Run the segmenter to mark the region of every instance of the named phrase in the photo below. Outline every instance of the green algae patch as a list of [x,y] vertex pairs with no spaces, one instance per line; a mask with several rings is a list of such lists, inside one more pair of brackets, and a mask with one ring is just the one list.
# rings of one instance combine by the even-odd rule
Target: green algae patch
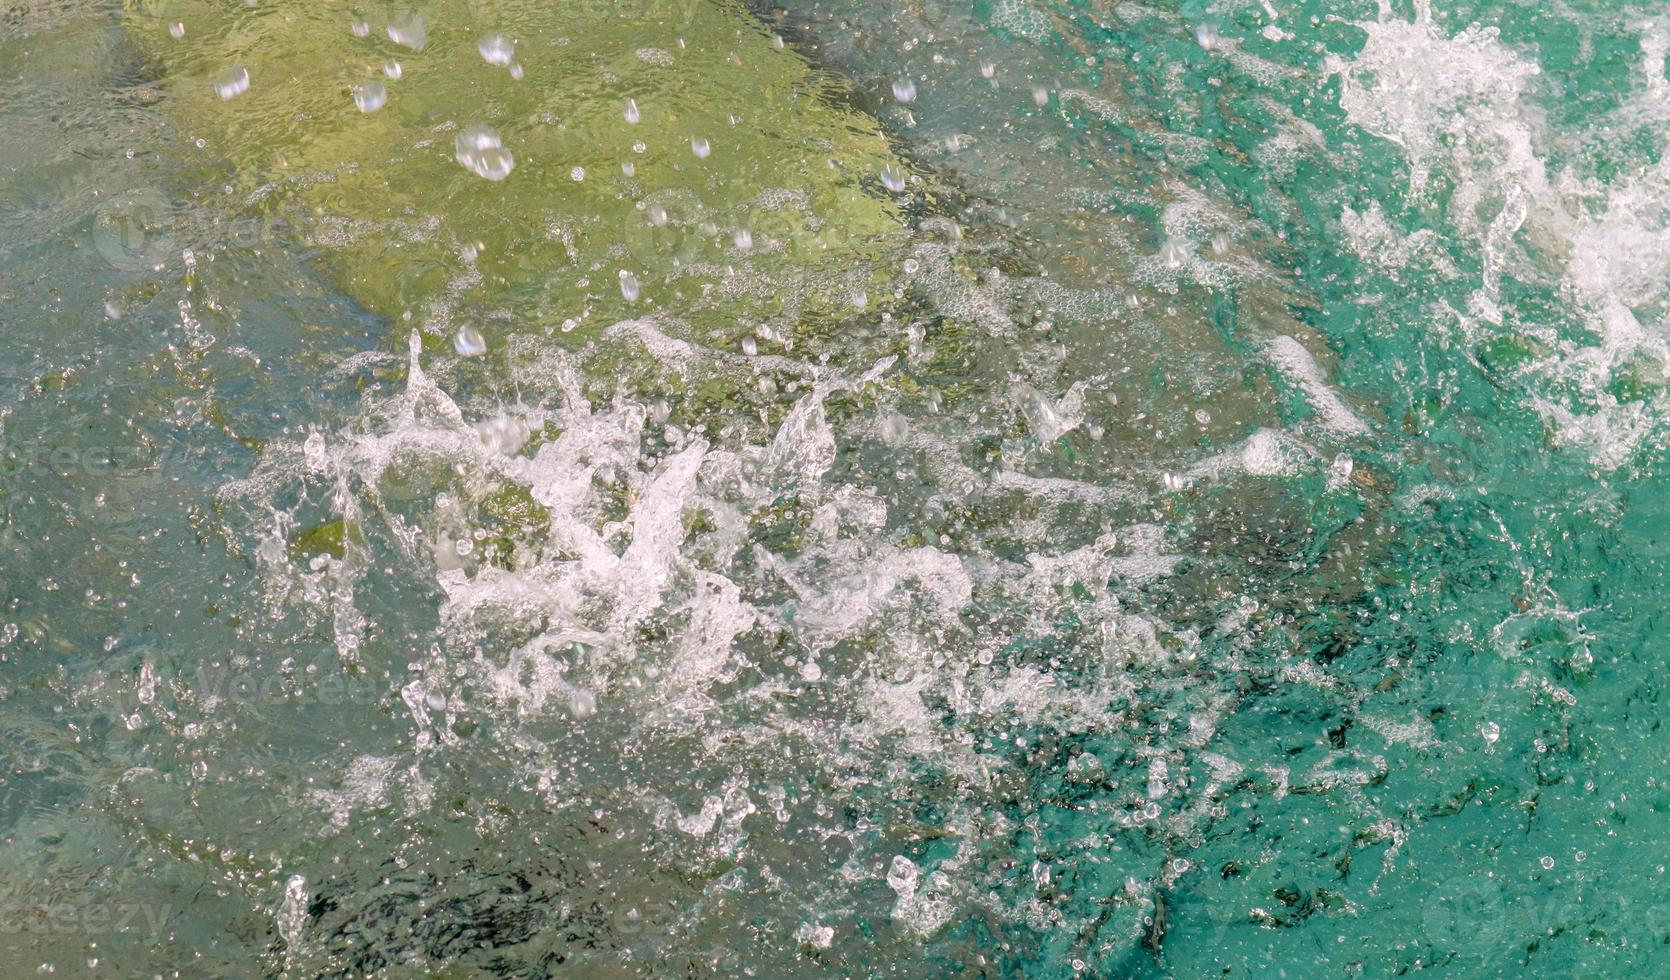
[[[837,84],[779,43],[740,7],[722,3],[636,4],[433,3],[416,16],[313,3],[226,4],[207,0],[159,0],[130,9],[127,32],[160,77],[170,118],[187,148],[217,162],[203,183],[223,189],[235,209],[318,248],[318,262],[337,286],[372,312],[443,337],[469,325],[492,341],[514,331],[578,332],[581,339],[624,317],[673,311],[706,337],[729,341],[749,331],[784,334],[839,317],[893,268],[881,265],[904,240],[898,205],[881,190],[878,175],[894,158],[873,121],[841,104]],[[475,153],[484,140],[497,140],[505,155]]]

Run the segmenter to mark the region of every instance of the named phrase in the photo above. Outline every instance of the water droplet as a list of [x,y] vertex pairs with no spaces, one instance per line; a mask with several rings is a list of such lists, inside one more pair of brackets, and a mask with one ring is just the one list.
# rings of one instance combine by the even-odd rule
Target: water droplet
[[384,63],[383,70],[385,76],[392,80],[397,80],[401,78],[403,73],[403,68],[399,61],[393,59],[389,59]]
[[757,340],[752,336],[746,336],[741,339],[740,347],[743,353],[747,356],[752,357],[757,355],[758,351]]
[[737,229],[733,234],[733,242],[738,249],[747,250],[752,247],[752,241],[751,232],[747,229]]
[[1541,867],[1546,870],[1552,870],[1555,865],[1555,859],[1551,856],[1545,856],[1540,859]]
[[459,329],[454,338],[454,347],[458,354],[467,357],[477,356],[485,353],[487,348],[485,339],[479,331],[471,327],[466,326]]
[[903,271],[908,275],[914,274],[918,271],[920,264],[917,259],[911,258],[905,260],[903,264]]
[[464,128],[455,138],[455,155],[459,163],[472,172],[486,179],[497,181],[505,179],[514,167],[514,158],[511,152],[503,146],[499,136],[493,129],[481,124],[473,124]]
[[511,64],[507,72],[513,80],[521,80],[524,76],[524,69],[520,62]]
[[629,303],[636,302],[640,294],[640,285],[634,274],[626,270],[619,270],[619,283],[622,296]]
[[994,62],[986,61],[981,64],[980,69],[982,77],[989,80],[995,77],[996,66]]
[[648,211],[648,215],[651,225],[658,227],[666,225],[669,219],[667,211],[663,208],[659,206],[653,206]]
[[186,32],[186,28],[183,22],[175,21],[170,25],[169,30],[172,37],[176,39],[184,38]]
[[635,176],[635,164],[630,160],[621,162],[621,170],[624,176],[631,177]]
[[1195,36],[1198,43],[1202,48],[1209,51],[1214,49],[1218,45],[1219,35],[1215,24],[1203,23],[1196,28]]
[[706,139],[698,138],[693,138],[690,145],[693,152],[696,157],[703,159],[707,158],[711,151],[710,144]]
[[1032,97],[1035,104],[1041,107],[1046,105],[1049,99],[1049,91],[1043,86],[1034,86],[1032,90]]
[[243,67],[238,66],[221,73],[214,78],[213,83],[214,89],[221,99],[228,100],[243,94],[249,88],[250,80],[248,73]]
[[623,115],[627,123],[632,124],[636,124],[640,121],[641,115],[639,108],[634,99],[629,98],[627,100]]
[[888,190],[895,193],[904,191],[906,186],[906,175],[900,167],[888,163],[881,171],[881,181]]
[[1221,255],[1228,251],[1229,245],[1229,241],[1228,236],[1222,233],[1215,234],[1211,241],[1211,246],[1215,254]]
[[351,26],[351,30],[354,36],[358,38],[364,38],[369,36],[370,32],[370,26],[365,20],[355,20]]
[[917,96],[917,90],[914,81],[908,77],[902,77],[892,82],[892,93],[896,101],[903,103],[913,102]]
[[574,166],[570,172],[570,177],[573,182],[583,182],[586,176],[586,171],[584,167],[580,166]]
[[386,29],[391,42],[416,50],[422,50],[428,40],[423,18],[415,12],[406,12],[391,19]]
[[514,46],[502,33],[493,32],[485,35],[478,41],[478,49],[482,57],[488,64],[501,67],[509,65],[514,55]]
[[386,104],[388,97],[386,87],[380,82],[372,81],[352,88],[353,99],[360,111],[366,113],[375,112]]
[[445,696],[435,691],[429,691],[425,697],[425,702],[428,708],[434,711],[441,711],[446,707],[447,701]]

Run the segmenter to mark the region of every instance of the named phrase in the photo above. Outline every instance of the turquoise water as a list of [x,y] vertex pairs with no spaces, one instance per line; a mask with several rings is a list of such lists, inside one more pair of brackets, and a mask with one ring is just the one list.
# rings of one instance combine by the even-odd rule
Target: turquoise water
[[0,17],[0,330],[0,722],[0,976],[1449,976],[1661,974],[1669,932],[1660,663],[1670,465],[1670,12],[1653,3],[785,3],[431,3],[408,10],[279,2],[24,3]]

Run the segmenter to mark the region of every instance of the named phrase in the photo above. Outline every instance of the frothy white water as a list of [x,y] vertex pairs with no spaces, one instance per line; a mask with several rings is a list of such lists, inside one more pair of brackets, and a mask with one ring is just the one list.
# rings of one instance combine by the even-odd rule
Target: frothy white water
[[[1340,103],[1352,123],[1400,146],[1409,164],[1410,213],[1399,222],[1432,222],[1430,227],[1399,228],[1376,204],[1365,211],[1346,209],[1341,223],[1355,250],[1394,272],[1424,267],[1449,280],[1467,278],[1443,252],[1444,226],[1452,227],[1482,260],[1465,309],[1434,303],[1437,329],[1459,329],[1472,345],[1515,334],[1532,340],[1525,399],[1544,416],[1556,442],[1579,447],[1605,468],[1623,465],[1644,445],[1663,434],[1670,410],[1663,383],[1670,377],[1670,168],[1664,159],[1622,168],[1626,173],[1603,180],[1599,173],[1618,168],[1618,147],[1643,130],[1660,146],[1670,137],[1670,87],[1663,74],[1670,29],[1662,19],[1640,22],[1640,70],[1634,92],[1624,106],[1584,132],[1553,127],[1539,105],[1553,96],[1532,53],[1509,47],[1494,29],[1471,26],[1451,35],[1434,20],[1429,0],[1417,0],[1415,18],[1408,22],[1383,11],[1379,21],[1360,24],[1368,39],[1355,57],[1330,59],[1329,70],[1341,79]],[[1570,323],[1525,321],[1504,309],[1502,287],[1507,280],[1552,286],[1569,302]],[[1620,383],[1636,390],[1632,397],[1619,397]]]

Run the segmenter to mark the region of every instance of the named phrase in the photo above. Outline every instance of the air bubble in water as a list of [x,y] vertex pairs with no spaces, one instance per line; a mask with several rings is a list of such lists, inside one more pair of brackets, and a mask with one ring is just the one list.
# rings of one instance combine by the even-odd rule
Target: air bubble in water
[[906,76],[892,82],[892,92],[895,100],[901,103],[911,103],[917,98],[917,90],[914,81]]
[[630,124],[637,124],[640,120],[641,114],[638,106],[634,99],[628,97],[624,110],[623,115],[626,122]]
[[472,172],[486,179],[497,181],[505,179],[514,167],[514,158],[511,152],[503,146],[499,136],[493,129],[481,124],[473,124],[464,128],[455,138],[455,152],[458,162]]
[[213,85],[218,96],[224,100],[235,98],[248,90],[250,82],[248,71],[239,65],[214,77]]
[[467,357],[477,356],[486,352],[487,347],[485,339],[479,331],[471,327],[466,326],[459,329],[454,338],[454,347],[458,354]]
[[888,190],[896,193],[904,190],[906,186],[906,175],[900,167],[888,163],[881,171],[881,181]]
[[352,88],[353,99],[360,111],[366,113],[375,112],[386,104],[388,97],[386,87],[380,82],[372,81]]
[[586,169],[582,166],[574,166],[570,172],[570,177],[573,182],[583,182],[586,176]]
[[700,138],[693,138],[690,145],[693,153],[697,157],[703,159],[707,158],[711,151],[710,144],[706,139]]
[[502,67],[510,64],[514,54],[514,45],[501,33],[494,32],[485,35],[478,41],[478,50],[485,62],[492,65]]
[[640,285],[634,274],[626,270],[619,270],[619,285],[622,296],[629,303],[638,301],[640,293]]

